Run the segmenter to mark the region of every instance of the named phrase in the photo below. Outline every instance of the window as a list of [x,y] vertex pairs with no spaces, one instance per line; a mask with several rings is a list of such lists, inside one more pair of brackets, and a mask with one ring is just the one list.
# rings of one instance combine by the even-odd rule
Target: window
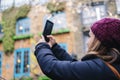
[[117,13],[120,14],[120,0],[115,0],[117,9]]
[[24,5],[25,4],[29,4],[30,1],[28,0],[23,1],[25,0],[0,0],[0,4],[1,2],[0,6],[1,10],[4,10],[9,8],[13,6],[14,3],[14,6],[18,7]]
[[17,7],[27,4],[27,6],[30,2],[30,0],[14,0],[15,6]]
[[4,11],[4,10],[9,8],[13,6],[13,3],[15,7],[19,7],[26,4],[29,5],[37,5],[38,4],[43,5],[47,3],[48,2],[50,1],[48,0],[0,0],[0,11]]
[[30,32],[30,19],[28,18],[21,18],[23,19],[18,19],[16,25],[16,35],[27,34],[31,33]]
[[0,52],[0,76],[2,73],[2,52]]
[[53,22],[55,23],[53,28],[54,30],[58,30],[62,28],[63,30],[63,28],[67,28],[66,16],[65,12],[56,12],[58,13],[53,13],[52,16],[48,15],[47,14],[44,18],[44,26],[47,19],[48,19]]
[[83,50],[85,54],[88,49],[88,45],[87,44],[89,37],[89,31],[87,31],[83,33]]
[[0,0],[0,10],[2,11],[11,7],[12,7],[13,3],[13,0]]
[[3,31],[1,23],[0,26],[0,34],[3,34]]
[[48,0],[40,0],[40,4],[44,4],[50,1]]
[[1,23],[0,25],[0,38],[4,37],[3,36],[3,29]]
[[83,49],[85,53],[88,48],[87,47],[87,42],[89,37],[88,34],[89,30],[88,30],[91,25],[96,21],[107,16],[106,7],[103,1],[98,1],[100,2],[92,2],[91,5],[87,5],[84,7],[82,12],[81,13],[81,21],[84,27],[83,30],[85,27],[86,31],[84,32],[83,33],[83,41],[84,39],[83,44],[84,45]]
[[98,2],[96,3],[92,3],[92,5],[90,6],[86,6],[83,10],[81,14],[82,20],[82,22],[83,26],[88,27],[95,22],[95,21],[105,17],[106,15],[106,8],[103,2]]
[[4,34],[3,33],[3,29],[1,23],[0,25],[0,35]]
[[30,49],[28,48],[23,48],[15,50],[15,59],[14,63],[15,61],[14,68],[14,77],[17,78],[15,77],[19,78],[17,77],[29,76],[30,70]]
[[60,46],[67,51],[67,44],[65,43],[59,43]]

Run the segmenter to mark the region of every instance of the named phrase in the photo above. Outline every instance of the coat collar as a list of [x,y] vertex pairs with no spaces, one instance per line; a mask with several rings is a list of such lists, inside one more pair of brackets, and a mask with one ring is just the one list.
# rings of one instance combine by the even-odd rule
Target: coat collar
[[93,54],[88,54],[86,55],[80,60],[84,61],[94,59],[99,58],[97,55]]

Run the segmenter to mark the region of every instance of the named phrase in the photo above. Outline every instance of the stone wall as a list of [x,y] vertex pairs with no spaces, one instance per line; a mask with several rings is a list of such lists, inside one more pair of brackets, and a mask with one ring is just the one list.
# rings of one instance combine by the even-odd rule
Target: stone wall
[[3,51],[3,46],[1,41],[0,44],[0,51]]
[[63,34],[53,35],[55,38],[57,43],[66,43],[68,48],[68,52],[71,54],[73,52],[73,48],[74,46],[73,45],[74,41],[72,37],[71,38],[71,33],[67,33]]
[[14,46],[15,49],[24,48],[30,48],[31,43],[30,45],[30,39],[22,39],[24,40],[19,40],[15,41]]
[[14,71],[14,54],[9,55],[9,57],[7,54],[7,56],[3,53],[2,67],[2,77],[3,77],[7,80],[13,79]]

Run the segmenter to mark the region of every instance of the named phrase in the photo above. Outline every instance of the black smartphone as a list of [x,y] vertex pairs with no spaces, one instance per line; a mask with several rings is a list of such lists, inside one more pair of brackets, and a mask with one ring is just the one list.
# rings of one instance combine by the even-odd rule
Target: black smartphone
[[43,31],[43,35],[47,43],[48,41],[49,43],[49,38],[47,38],[47,35],[50,35],[52,32],[53,27],[54,23],[49,20],[47,20]]

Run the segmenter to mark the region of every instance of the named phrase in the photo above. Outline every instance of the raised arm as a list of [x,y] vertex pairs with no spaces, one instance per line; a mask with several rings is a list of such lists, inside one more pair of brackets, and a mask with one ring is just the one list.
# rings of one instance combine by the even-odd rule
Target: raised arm
[[61,45],[60,47],[57,43],[55,44],[54,45],[51,49],[53,53],[56,57],[57,58],[60,60],[72,61],[76,61],[76,59],[74,59],[69,55],[70,54],[66,52],[68,51],[65,51],[62,47],[61,49]]
[[65,51],[62,47],[61,49],[61,45],[60,47],[56,42],[54,37],[50,35],[51,36],[48,36],[50,40],[49,43],[50,46],[51,44],[51,49],[56,58],[58,58],[60,60],[73,61],[77,61],[77,60],[72,58],[67,52],[68,51]]
[[[46,75],[54,80],[101,80],[97,78],[97,74],[98,75],[100,74],[101,76],[101,72],[102,70],[98,68],[97,68],[96,64],[92,61],[85,62],[77,61],[71,62],[73,61],[61,61],[56,58],[50,48],[48,44],[44,43],[40,43],[39,46],[40,47],[36,47],[35,54],[36,57],[41,69],[42,69],[43,73],[46,74]],[[98,71],[98,72],[96,75],[95,72]],[[101,63],[100,60],[99,63]],[[98,63],[97,65],[99,66]],[[96,69],[98,70],[93,70]],[[93,66],[95,67],[92,67]]]

